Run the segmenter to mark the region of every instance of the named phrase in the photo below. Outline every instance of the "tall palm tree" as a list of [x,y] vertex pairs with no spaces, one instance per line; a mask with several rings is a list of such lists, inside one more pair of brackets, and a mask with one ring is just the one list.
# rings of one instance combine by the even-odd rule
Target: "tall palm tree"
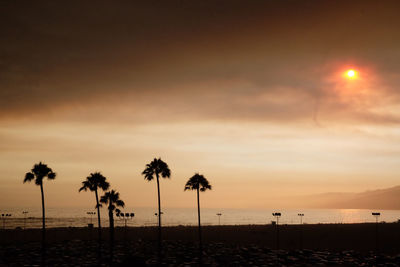
[[122,201],[119,197],[119,193],[114,190],[110,190],[112,191],[107,192],[101,197],[100,202],[108,205],[109,222],[110,228],[110,240],[113,241],[114,237],[114,222],[113,213],[116,207],[124,207],[125,205],[124,201]]
[[144,174],[144,179],[148,181],[152,181],[155,175],[157,183],[158,201],[158,248],[159,258],[161,255],[161,215],[163,214],[161,211],[160,190],[159,180],[160,176],[163,178],[170,178],[171,174],[171,172],[167,164],[159,158],[154,158],[154,160],[148,164],[147,164],[145,169],[142,173],[143,176]]
[[200,254],[200,258],[201,260],[202,250],[202,240],[201,229],[200,208],[200,204],[199,191],[203,192],[212,188],[208,181],[204,176],[197,173],[195,175],[190,178],[187,182],[185,186],[184,191],[189,190],[196,190],[197,192],[197,196],[198,216],[198,228],[199,240]]
[[106,180],[106,176],[105,178],[100,172],[96,172],[94,173],[90,173],[90,174],[86,179],[86,180],[82,182],[82,186],[79,190],[80,193],[83,189],[85,191],[89,190],[93,192],[95,192],[96,206],[97,210],[98,224],[99,238],[101,238],[101,228],[100,209],[101,205],[99,202],[98,193],[98,189],[100,189],[104,191],[108,190],[108,189],[110,185]]
[[56,173],[51,170],[53,169],[49,168],[45,163],[40,162],[39,163],[34,165],[34,166],[31,170],[31,172],[26,173],[25,177],[23,182],[25,183],[34,180],[36,185],[40,186],[41,191],[42,209],[42,240],[44,243],[45,237],[45,205],[44,194],[43,183],[43,179],[47,177],[50,180],[54,180],[56,176]]

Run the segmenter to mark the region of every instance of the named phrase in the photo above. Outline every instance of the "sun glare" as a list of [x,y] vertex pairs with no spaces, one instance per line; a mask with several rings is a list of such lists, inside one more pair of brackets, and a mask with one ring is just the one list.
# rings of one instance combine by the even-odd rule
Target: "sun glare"
[[346,74],[347,78],[351,79],[355,79],[357,76],[357,72],[355,70],[351,69],[347,71]]

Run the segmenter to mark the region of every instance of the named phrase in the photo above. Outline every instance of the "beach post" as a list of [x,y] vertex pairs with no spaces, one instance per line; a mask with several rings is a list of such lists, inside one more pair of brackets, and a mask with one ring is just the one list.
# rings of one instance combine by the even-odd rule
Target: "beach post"
[[90,223],[88,225],[90,235],[90,239],[92,239],[92,230],[94,226],[92,222],[92,218],[94,214],[95,216],[96,212],[90,211],[86,212],[86,214],[90,216]]
[[5,229],[5,221],[7,217],[11,217],[11,214],[2,214],[3,224],[3,229]]
[[375,218],[376,220],[375,235],[376,239],[375,237],[376,245],[376,251],[380,250],[379,249],[379,241],[378,232],[379,218],[381,214],[380,212],[372,212],[372,214]]
[[87,215],[90,215],[90,224],[88,226],[89,228],[93,228],[92,218],[94,214],[95,216],[96,212],[89,211],[88,213],[87,211]]
[[279,219],[281,215],[281,213],[277,212],[271,214],[276,218],[276,238],[277,246],[276,246],[279,251],[279,225],[278,227],[279,223]]
[[222,213],[218,213],[216,214],[218,217],[218,224],[220,227],[220,221]]
[[26,217],[28,213],[28,211],[22,211],[22,212],[24,216],[24,231],[26,228]]
[[125,228],[127,228],[127,222],[130,218],[131,221],[135,215],[132,211],[131,213],[125,213],[124,222],[125,220]]
[[135,215],[133,212],[129,213],[124,213],[122,212],[118,209],[116,209],[116,215],[119,219],[124,221],[124,242],[128,241],[127,240],[127,222],[130,218],[132,220]]
[[299,213],[298,215],[300,218],[300,223],[302,226],[302,219],[304,216],[304,214],[303,213]]
[[302,226],[303,222],[302,220],[304,216],[304,214],[302,213],[298,213],[298,215],[300,218],[300,249],[304,248],[303,247],[303,231]]

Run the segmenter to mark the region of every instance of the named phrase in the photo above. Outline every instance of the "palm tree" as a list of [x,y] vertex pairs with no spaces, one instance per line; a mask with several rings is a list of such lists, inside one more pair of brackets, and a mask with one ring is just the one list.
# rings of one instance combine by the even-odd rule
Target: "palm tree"
[[100,172],[96,172],[94,173],[90,173],[90,176],[87,177],[85,181],[82,182],[82,186],[79,190],[80,193],[83,189],[85,191],[89,190],[93,192],[95,192],[96,203],[98,222],[99,239],[101,239],[101,227],[100,210],[101,204],[99,203],[98,194],[98,189],[100,189],[104,191],[108,190],[108,189],[110,185],[106,180],[106,176],[105,178]]
[[161,215],[163,214],[161,211],[160,190],[159,180],[160,176],[163,178],[170,178],[171,174],[171,172],[167,164],[159,158],[154,158],[154,160],[148,164],[147,164],[145,169],[142,173],[143,176],[144,174],[144,179],[148,181],[152,181],[155,175],[157,183],[158,201],[158,248],[159,258],[161,255]]
[[200,209],[200,204],[199,191],[203,192],[212,188],[208,181],[204,176],[197,173],[195,175],[190,178],[187,182],[185,186],[184,191],[189,190],[196,190],[197,192],[197,196],[198,216],[198,229],[199,239],[200,255],[200,259],[201,261],[202,249],[202,239],[201,230]]
[[113,211],[114,211],[116,207],[124,207],[125,205],[124,201],[122,201],[119,197],[119,193],[114,190],[110,190],[112,191],[107,192],[101,197],[100,202],[108,205],[109,222],[110,228],[110,240],[113,241],[114,237],[114,224]]
[[56,173],[51,170],[53,169],[49,168],[45,163],[39,162],[39,164],[35,164],[33,168],[32,167],[31,172],[26,173],[23,183],[30,182],[30,181],[35,180],[35,184],[40,186],[41,191],[42,209],[42,240],[44,243],[45,239],[45,206],[44,195],[43,184],[43,180],[46,176],[49,180],[54,180],[56,176]]

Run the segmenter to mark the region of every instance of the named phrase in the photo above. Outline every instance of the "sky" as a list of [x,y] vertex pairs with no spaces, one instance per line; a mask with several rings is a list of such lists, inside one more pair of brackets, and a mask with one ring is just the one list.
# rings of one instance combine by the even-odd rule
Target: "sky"
[[[161,181],[162,204],[166,207],[195,207],[195,194],[183,191],[185,182],[196,172],[203,174],[214,188],[202,194],[202,208],[262,208],[292,206],[301,207],[301,203],[290,202],[288,196],[320,194],[327,192],[358,192],[397,186],[400,169],[400,43],[398,1],[336,1],[332,0],[278,1],[203,1],[99,1],[93,2],[71,1],[1,1],[0,6],[0,207],[40,206],[40,189],[33,184],[22,184],[24,176],[40,160],[57,172],[56,180],[44,182],[47,207],[92,207],[95,197],[90,193],[77,193],[81,183],[91,172],[101,171],[129,207],[157,207],[156,182],[146,182],[141,174],[146,164],[157,156],[169,164],[172,174],[171,179]],[[355,70],[355,78],[345,76],[349,69]]]

